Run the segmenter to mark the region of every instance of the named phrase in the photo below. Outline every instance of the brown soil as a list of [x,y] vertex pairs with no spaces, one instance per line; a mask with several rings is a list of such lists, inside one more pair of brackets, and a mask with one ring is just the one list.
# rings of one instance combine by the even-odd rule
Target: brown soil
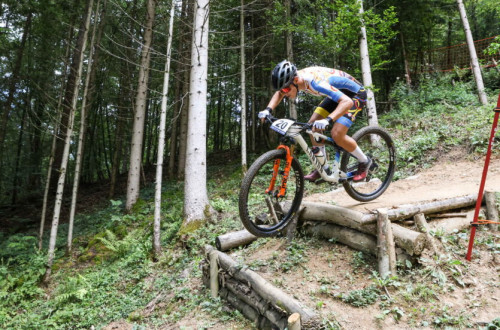
[[[436,260],[431,257],[422,260],[422,264],[405,270],[401,267],[399,277],[384,287],[378,286],[380,293],[375,303],[362,307],[355,307],[339,297],[377,284],[373,272],[377,267],[377,260],[340,244],[308,238],[299,238],[287,249],[285,239],[260,239],[247,248],[230,253],[232,257],[247,265],[269,281],[317,312],[323,320],[328,320],[344,329],[398,329],[446,327],[456,328],[483,327],[500,315],[499,303],[500,299],[500,257],[497,246],[500,242],[500,233],[486,230],[478,230],[476,243],[472,263],[465,260],[468,241],[468,231],[461,233],[453,233],[443,236],[442,254]],[[409,178],[393,182],[383,196],[371,203],[357,203],[341,190],[316,194],[304,199],[332,203],[366,212],[382,207],[389,208],[400,205],[468,195],[478,193],[485,159],[472,159],[459,152],[455,152],[428,168]],[[490,165],[485,189],[500,192],[500,157],[495,156]],[[225,329],[235,325],[215,323],[214,328]],[[184,320],[179,324],[197,327],[191,322]],[[386,300],[385,289],[392,299]]]

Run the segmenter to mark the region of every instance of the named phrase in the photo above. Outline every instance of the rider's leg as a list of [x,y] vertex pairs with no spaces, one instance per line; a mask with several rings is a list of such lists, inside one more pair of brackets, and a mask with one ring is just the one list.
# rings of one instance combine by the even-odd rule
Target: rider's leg
[[372,163],[371,159],[365,155],[359,147],[354,139],[347,135],[348,130],[352,123],[346,116],[343,116],[335,123],[331,131],[332,137],[336,143],[338,145],[358,159],[359,163],[358,169],[356,173],[353,178],[354,181],[359,181],[365,179],[368,171]]
[[[313,182],[320,178],[321,176],[317,169],[312,170],[309,174],[304,176],[305,180]],[[320,120],[326,118],[321,113],[322,108],[318,107],[314,113],[313,113],[308,122],[312,123],[317,120]],[[326,161],[326,153],[325,146],[324,144],[317,141],[316,141],[312,135],[310,135],[311,142],[314,147],[318,147],[324,156]],[[327,163],[324,167],[325,170],[329,169]],[[326,115],[328,115],[328,112],[326,112]]]
[[331,135],[337,145],[338,145],[350,153],[354,156],[361,162],[365,162],[368,160],[366,156],[359,147],[354,139],[347,135],[348,129],[350,128],[338,122],[336,122],[333,127],[331,131]]

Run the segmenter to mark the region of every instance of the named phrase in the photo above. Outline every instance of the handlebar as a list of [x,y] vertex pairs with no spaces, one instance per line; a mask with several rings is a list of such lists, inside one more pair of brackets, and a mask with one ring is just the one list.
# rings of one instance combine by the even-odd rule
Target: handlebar
[[[313,124],[309,123],[305,123],[294,121],[294,125],[301,126],[301,131],[305,131],[313,128]],[[278,118],[271,115],[269,115],[265,117],[268,122],[271,123],[272,123],[277,120],[281,119],[282,118]]]

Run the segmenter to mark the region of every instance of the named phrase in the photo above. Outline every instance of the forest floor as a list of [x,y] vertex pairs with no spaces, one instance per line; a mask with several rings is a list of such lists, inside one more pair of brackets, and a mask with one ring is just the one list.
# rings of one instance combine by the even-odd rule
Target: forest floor
[[[478,230],[472,262],[464,260],[470,231],[436,235],[442,244],[440,256],[423,258],[420,265],[413,265],[409,268],[401,267],[397,277],[384,282],[373,272],[377,269],[376,259],[340,244],[306,237],[299,237],[288,247],[284,239],[260,239],[249,246],[230,253],[234,259],[245,264],[275,285],[316,311],[324,321],[328,328],[357,329],[397,329],[449,327],[481,329],[500,316],[500,236],[498,231]],[[400,205],[474,194],[478,192],[485,158],[473,159],[458,151],[448,154],[436,163],[413,176],[394,182],[380,198],[370,203],[356,203],[344,191],[322,193],[306,197],[307,200],[332,203],[366,212],[382,207],[389,208]],[[491,162],[486,183],[486,190],[500,191],[500,157],[496,156]],[[198,310],[171,327],[173,328],[200,328],[210,318]],[[242,328],[241,323],[227,323],[213,320],[210,327],[215,329]]]
[[[437,258],[425,254],[418,264],[399,266],[398,276],[387,280],[381,280],[374,271],[378,268],[375,258],[338,243],[299,235],[290,245],[282,238],[259,239],[248,246],[229,252],[232,258],[246,265],[317,313],[327,329],[404,329],[461,328],[484,329],[500,315],[500,231],[481,230],[477,232],[472,262],[464,260],[470,234],[468,230],[446,234],[437,230],[434,235],[440,243],[440,254]],[[317,186],[306,185],[306,190],[315,190],[315,195],[306,195],[305,199],[339,205],[366,212],[382,207],[389,208],[405,204],[429,201],[478,193],[485,158],[475,158],[458,149],[438,157],[438,161],[410,177],[393,182],[386,192],[378,199],[369,203],[359,203],[350,198],[342,189],[331,191],[332,187],[322,186],[320,193]],[[144,316],[139,323],[126,318],[107,324],[104,329],[126,330],[137,329],[250,329],[254,326],[240,315],[236,316],[225,302],[214,302],[210,300],[208,290],[202,283],[197,263],[192,261],[182,273],[183,284],[191,296],[205,296],[204,302],[216,307],[198,306],[174,320],[169,314],[189,299],[177,301],[173,298],[174,292],[168,292],[157,302],[155,311],[159,316],[153,324],[148,316],[148,306],[143,305]],[[485,189],[500,192],[500,154],[493,157],[489,168]],[[93,187],[92,194],[86,194],[86,189],[82,190],[83,201],[89,206],[96,206],[106,193],[106,187],[101,188]],[[239,222],[235,214],[226,214],[233,221]],[[160,269],[157,274],[168,273],[168,269]],[[29,220],[36,224],[36,217]],[[154,299],[150,304],[155,305]]]

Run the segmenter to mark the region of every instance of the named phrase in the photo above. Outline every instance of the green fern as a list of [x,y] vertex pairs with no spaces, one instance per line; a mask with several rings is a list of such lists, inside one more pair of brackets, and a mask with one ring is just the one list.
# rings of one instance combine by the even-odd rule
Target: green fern
[[82,301],[90,292],[91,287],[85,277],[79,275],[76,277],[70,277],[64,285],[60,287],[58,295],[54,298],[58,306],[68,302],[75,301]]
[[134,230],[127,234],[124,238],[120,240],[115,233],[109,230],[106,230],[106,237],[101,237],[97,238],[106,248],[114,253],[116,257],[122,257],[130,253],[135,249],[141,245],[139,238],[139,234],[138,230]]

